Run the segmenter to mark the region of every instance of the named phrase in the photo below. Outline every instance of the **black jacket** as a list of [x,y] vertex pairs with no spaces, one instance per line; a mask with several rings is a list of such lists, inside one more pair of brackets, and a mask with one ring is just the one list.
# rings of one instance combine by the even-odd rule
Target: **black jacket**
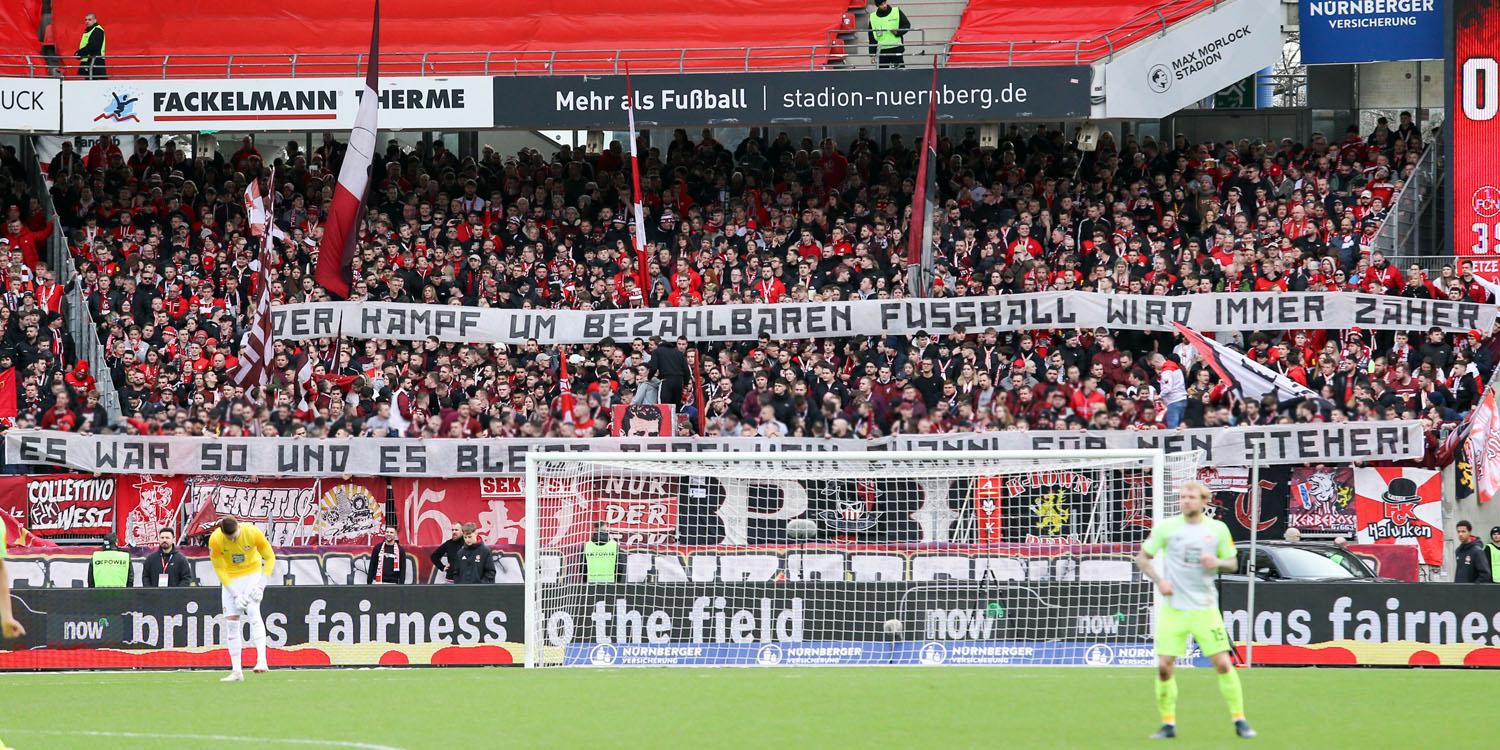
[[455,582],[460,584],[469,583],[493,583],[496,579],[496,569],[491,551],[484,543],[480,542],[473,545],[462,546],[455,554],[454,559]]
[[686,355],[674,345],[665,343],[654,349],[647,364],[649,373],[660,378],[665,381],[674,380],[678,382],[683,382],[688,378],[689,370]]
[[[397,584],[404,583],[405,571],[399,568],[400,564],[405,563],[405,549],[398,543],[392,543],[393,550],[387,549],[382,574],[382,583]],[[383,540],[372,548],[370,561],[367,570],[367,583],[376,583],[376,567],[380,558],[381,548],[387,545]]]
[[455,580],[456,573],[455,569],[456,557],[459,550],[463,545],[461,539],[450,538],[430,553],[430,560],[437,570],[445,572],[445,578],[450,581]]
[[[190,586],[194,579],[191,567],[186,557],[180,550],[174,549],[169,558],[165,571],[168,587]],[[142,587],[158,587],[159,578],[163,573],[163,555],[159,547],[146,557],[143,568]]]
[[1492,581],[1488,555],[1483,545],[1478,538],[1472,538],[1466,543],[1459,545],[1455,553],[1455,566],[1454,581],[1458,583],[1486,583]]

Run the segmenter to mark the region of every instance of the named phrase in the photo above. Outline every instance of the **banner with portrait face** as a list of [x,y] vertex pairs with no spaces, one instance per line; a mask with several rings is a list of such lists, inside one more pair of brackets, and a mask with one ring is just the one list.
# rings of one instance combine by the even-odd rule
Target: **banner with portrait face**
[[611,437],[672,437],[675,433],[675,406],[670,404],[618,404],[612,408]]

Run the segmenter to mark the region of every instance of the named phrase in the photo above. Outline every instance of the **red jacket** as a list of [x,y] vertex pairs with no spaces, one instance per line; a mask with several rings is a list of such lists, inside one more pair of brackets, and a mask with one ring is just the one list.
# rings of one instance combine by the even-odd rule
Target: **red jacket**
[[18,233],[7,232],[5,236],[10,242],[12,250],[19,249],[23,254],[23,258],[26,265],[34,269],[39,261],[38,245],[50,237],[53,231],[54,225],[49,223],[42,231],[34,231],[24,228]]

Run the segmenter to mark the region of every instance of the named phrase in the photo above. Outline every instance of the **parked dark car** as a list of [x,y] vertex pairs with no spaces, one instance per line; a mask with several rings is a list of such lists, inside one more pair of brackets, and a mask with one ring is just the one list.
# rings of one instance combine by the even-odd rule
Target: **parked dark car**
[[[1379,577],[1356,555],[1331,543],[1271,541],[1257,543],[1255,573],[1258,582],[1315,581],[1364,582],[1393,582],[1397,579]],[[1237,542],[1239,568],[1234,574],[1221,574],[1221,581],[1248,581],[1246,566],[1249,556],[1249,542]]]

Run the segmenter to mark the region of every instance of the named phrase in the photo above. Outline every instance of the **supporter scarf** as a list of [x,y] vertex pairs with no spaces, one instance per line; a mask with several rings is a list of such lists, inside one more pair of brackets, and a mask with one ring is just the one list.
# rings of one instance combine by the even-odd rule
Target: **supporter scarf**
[[[394,545],[387,543],[382,543],[378,554],[375,583],[383,583],[383,577],[386,557],[387,555],[387,548]],[[393,573],[399,574],[400,570],[401,555],[393,551],[392,569]]]

